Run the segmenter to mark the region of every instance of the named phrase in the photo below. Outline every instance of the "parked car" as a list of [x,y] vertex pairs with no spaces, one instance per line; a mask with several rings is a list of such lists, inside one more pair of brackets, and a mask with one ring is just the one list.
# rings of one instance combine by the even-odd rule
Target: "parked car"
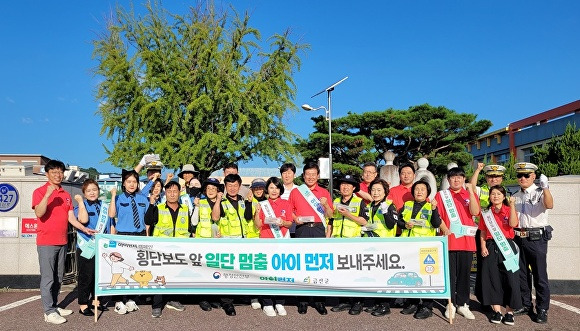
[[388,285],[400,285],[413,287],[417,287],[422,286],[423,282],[422,278],[415,272],[398,272],[390,278],[387,282]]

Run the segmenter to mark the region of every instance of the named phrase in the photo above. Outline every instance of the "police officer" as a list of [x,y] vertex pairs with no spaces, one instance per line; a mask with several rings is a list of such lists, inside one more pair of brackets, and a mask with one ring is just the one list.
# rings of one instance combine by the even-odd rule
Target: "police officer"
[[547,256],[548,242],[551,238],[553,229],[548,224],[548,216],[547,209],[553,209],[553,198],[548,186],[548,178],[542,174],[539,180],[539,188],[535,183],[537,166],[527,162],[522,162],[515,165],[517,180],[520,186],[520,190],[514,194],[516,209],[519,221],[519,228],[515,229],[515,241],[520,250],[520,283],[523,308],[513,312],[517,315],[529,314],[533,312],[531,293],[532,280],[536,291],[536,323],[546,323],[548,318],[547,314],[550,300],[550,292],[547,271]]

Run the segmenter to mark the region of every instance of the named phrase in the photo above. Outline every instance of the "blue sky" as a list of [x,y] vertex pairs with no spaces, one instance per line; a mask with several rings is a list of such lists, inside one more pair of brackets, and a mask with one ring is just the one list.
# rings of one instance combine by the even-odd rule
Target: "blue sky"
[[[348,112],[365,112],[390,108],[401,109],[424,103],[444,106],[459,112],[475,113],[479,118],[493,121],[493,131],[517,120],[580,99],[580,1],[285,1],[249,0],[231,2],[238,12],[249,11],[251,25],[261,31],[263,47],[267,47],[267,37],[291,28],[292,40],[310,44],[311,49],[301,54],[302,68],[293,76],[297,87],[296,106],[306,103],[316,107],[327,103],[325,93],[311,100],[311,96],[345,76],[350,77],[332,93],[332,118],[344,116]],[[104,28],[103,18],[118,3],[127,8],[129,1],[88,0],[84,1],[21,1],[4,2],[0,36],[0,107],[3,138],[2,154],[40,154],[86,168],[93,166],[102,172],[116,172],[117,168],[103,161],[107,156],[102,145],[112,144],[100,135],[101,119],[96,114],[98,101],[93,96],[100,78],[93,76],[92,42]],[[290,130],[304,137],[313,131],[311,117],[316,114],[300,110],[288,113],[286,121]],[[182,13],[199,1],[166,1],[163,5],[173,12]],[[254,167],[264,166],[264,161],[256,160],[246,165]],[[229,1],[215,2],[227,8]],[[134,1],[141,10],[143,1]],[[278,166],[271,162],[266,166]]]

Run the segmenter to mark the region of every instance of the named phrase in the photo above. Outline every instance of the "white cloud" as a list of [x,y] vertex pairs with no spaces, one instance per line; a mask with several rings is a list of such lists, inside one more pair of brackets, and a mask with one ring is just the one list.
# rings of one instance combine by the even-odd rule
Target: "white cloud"
[[32,124],[33,122],[33,120],[31,118],[27,117],[23,117],[21,120],[23,124]]

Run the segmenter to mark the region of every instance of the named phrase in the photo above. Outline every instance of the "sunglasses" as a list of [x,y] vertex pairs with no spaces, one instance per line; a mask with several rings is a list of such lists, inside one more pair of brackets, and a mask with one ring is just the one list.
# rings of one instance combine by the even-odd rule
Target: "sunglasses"
[[517,174],[517,177],[518,179],[523,177],[528,178],[530,177],[530,174],[525,174],[519,173],[521,174]]

